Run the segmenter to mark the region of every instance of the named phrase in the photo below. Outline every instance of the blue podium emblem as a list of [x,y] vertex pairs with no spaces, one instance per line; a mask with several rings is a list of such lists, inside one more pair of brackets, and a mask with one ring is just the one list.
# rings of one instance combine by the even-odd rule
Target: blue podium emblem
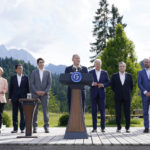
[[71,80],[74,82],[80,82],[82,78],[82,74],[79,72],[73,72],[71,76]]

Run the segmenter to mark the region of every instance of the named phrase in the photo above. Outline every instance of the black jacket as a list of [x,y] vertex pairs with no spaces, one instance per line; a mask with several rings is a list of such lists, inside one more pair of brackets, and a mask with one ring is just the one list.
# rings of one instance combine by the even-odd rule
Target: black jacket
[[[75,72],[75,68],[74,70],[73,65],[70,65],[72,66],[66,67],[65,72],[66,73],[68,73]],[[77,71],[83,73],[88,73],[87,67],[83,66],[80,67],[82,68]],[[71,99],[71,88],[68,86],[67,97],[69,102]],[[80,91],[82,91],[82,99],[85,100],[85,89],[84,88]]]
[[119,100],[123,99],[125,100],[129,100],[131,99],[131,95],[133,87],[133,82],[131,74],[127,73],[125,73],[125,81],[123,86],[121,83],[121,82],[120,78],[119,73],[116,73],[112,75],[111,81],[111,85],[112,89],[114,92],[114,96],[115,100]]
[[27,76],[23,75],[21,81],[20,87],[18,86],[17,75],[13,75],[15,76],[12,76],[10,80],[9,91],[9,99],[10,99],[14,102],[19,100],[19,98],[25,98],[27,97],[27,93],[29,93],[29,81]]

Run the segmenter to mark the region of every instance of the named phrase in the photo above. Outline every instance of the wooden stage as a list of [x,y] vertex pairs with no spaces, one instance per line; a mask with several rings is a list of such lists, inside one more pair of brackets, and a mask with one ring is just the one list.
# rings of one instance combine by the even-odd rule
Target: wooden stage
[[44,129],[42,128],[38,128],[38,133],[32,135],[38,136],[38,138],[15,138],[18,136],[23,136],[26,134],[22,133],[22,135],[19,130],[18,133],[13,134],[9,132],[13,131],[12,130],[12,128],[5,128],[3,129],[1,134],[0,135],[0,145],[111,145],[150,145],[150,133],[146,134],[143,133],[143,127],[133,127],[129,130],[131,131],[130,133],[126,133],[124,128],[123,128],[121,133],[116,133],[116,128],[112,127],[107,127],[105,133],[100,132],[100,130],[99,128],[97,133],[91,133],[92,128],[87,128],[87,130],[89,137],[88,139],[72,139],[74,140],[63,139],[65,131],[66,128],[62,128],[58,127],[59,128],[50,128],[50,133],[44,133]]

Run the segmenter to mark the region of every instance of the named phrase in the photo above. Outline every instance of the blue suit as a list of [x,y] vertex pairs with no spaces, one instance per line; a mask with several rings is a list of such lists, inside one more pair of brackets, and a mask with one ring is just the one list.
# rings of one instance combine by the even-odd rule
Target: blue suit
[[94,82],[101,83],[105,86],[101,88],[99,88],[96,86],[91,86],[90,91],[90,95],[92,107],[92,115],[93,125],[93,129],[97,129],[97,105],[100,111],[101,117],[101,129],[104,129],[105,127],[105,110],[106,98],[105,93],[106,95],[105,88],[110,85],[110,81],[108,75],[106,71],[102,70],[101,69],[100,78],[101,79],[97,80],[96,71],[95,69],[94,69],[89,72],[93,77]]
[[143,106],[143,110],[144,124],[145,128],[149,128],[149,116],[148,112],[149,110],[150,98],[148,97],[144,94],[144,91],[146,91],[150,92],[150,78],[149,80],[146,72],[146,69],[142,69],[144,70],[139,71],[138,76],[138,87],[139,87],[141,91],[142,101]]

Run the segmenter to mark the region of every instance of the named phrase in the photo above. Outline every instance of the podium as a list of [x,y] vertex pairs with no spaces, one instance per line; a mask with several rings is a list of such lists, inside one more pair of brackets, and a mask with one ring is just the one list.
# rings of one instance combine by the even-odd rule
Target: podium
[[16,138],[37,138],[37,136],[32,136],[32,125],[34,112],[38,102],[41,101],[37,98],[29,98],[31,99],[25,98],[21,98],[20,100],[19,98],[19,103],[20,101],[23,105],[23,108],[25,116],[26,127],[25,136],[19,136]]
[[69,117],[69,119],[65,134],[64,139],[87,139],[88,137],[88,136],[85,125],[83,110],[82,106],[82,102],[81,89],[86,85],[87,85],[91,86],[93,79],[91,75],[87,73],[82,73],[82,74],[79,72],[72,72],[74,73],[65,74],[61,74],[59,80],[62,84],[67,85],[71,88],[71,107]]

